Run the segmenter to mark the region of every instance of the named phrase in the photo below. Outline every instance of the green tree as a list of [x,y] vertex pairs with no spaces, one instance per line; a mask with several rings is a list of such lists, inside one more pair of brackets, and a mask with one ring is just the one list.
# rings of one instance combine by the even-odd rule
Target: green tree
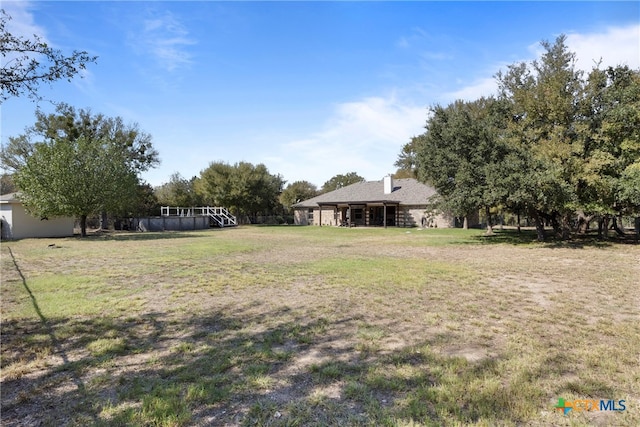
[[89,55],[86,51],[73,51],[70,56],[65,56],[60,50],[54,49],[35,34],[32,40],[12,35],[5,26],[11,18],[4,9],[0,9],[0,52],[3,58],[2,65],[0,69],[0,104],[11,97],[17,97],[26,93],[28,97],[37,100],[42,99],[37,93],[39,85],[43,83],[50,83],[62,79],[70,80],[82,70],[86,69],[87,64],[96,62],[97,57]]
[[545,52],[538,61],[510,65],[505,73],[498,73],[497,78],[500,90],[498,100],[482,99],[467,103],[459,101],[446,107],[434,107],[427,123],[427,131],[404,146],[396,165],[409,168],[415,165],[419,178],[434,185],[440,194],[438,202],[441,207],[459,215],[483,206],[489,218],[491,206],[500,206],[517,214],[526,213],[535,223],[539,241],[545,239],[545,222],[550,222],[558,236],[568,238],[575,229],[575,218],[580,228],[597,216],[603,221],[605,233],[610,218],[619,234],[624,234],[616,225],[616,216],[640,213],[639,193],[640,175],[640,70],[632,70],[624,66],[610,67],[605,70],[594,68],[587,77],[575,67],[575,54],[567,49],[565,36],[559,36],[554,43],[542,42]]
[[59,137],[72,141],[81,137],[91,140],[101,140],[106,142],[116,150],[121,151],[129,166],[138,173],[143,172],[160,164],[159,154],[153,146],[152,137],[140,129],[138,124],[125,124],[121,117],[110,118],[100,114],[93,114],[90,109],[77,109],[67,104],[62,103],[56,106],[55,113],[47,114],[39,110],[35,111],[36,120],[34,125],[26,129],[24,134],[9,138],[9,143],[0,150],[0,161],[3,168],[12,172],[18,171],[32,154],[36,145],[42,142],[52,142]]
[[489,209],[501,202],[505,194],[501,186],[502,160],[506,153],[506,148],[499,137],[504,127],[504,104],[492,98],[483,98],[473,102],[458,101],[446,107],[437,106],[431,109],[431,115],[427,123],[427,131],[422,135],[412,140],[417,172],[419,179],[432,185],[437,189],[439,195],[435,202],[438,207],[455,215],[465,217],[484,208],[488,218],[488,232],[491,232]]
[[587,88],[587,96],[584,101],[585,119],[581,124],[580,131],[584,138],[584,149],[582,155],[586,160],[580,188],[581,200],[586,210],[600,215],[635,214],[639,213],[640,203],[634,202],[633,189],[637,182],[635,178],[637,165],[640,161],[640,70],[632,70],[625,66],[610,67],[605,70],[595,69],[590,73]]
[[123,211],[118,211],[114,212],[117,216],[129,218],[130,217],[135,217],[156,216],[160,215],[160,206],[161,206],[156,197],[154,189],[151,185],[145,182],[140,182],[136,187],[134,199],[132,203],[124,207]]
[[318,195],[317,187],[313,184],[307,181],[301,180],[303,181],[296,181],[288,185],[284,191],[280,194],[280,202],[286,209],[290,209],[292,205],[304,200],[312,198]]
[[197,194],[195,186],[196,177],[194,177],[189,180],[184,178],[177,172],[172,174],[169,181],[156,188],[155,191],[156,196],[161,206],[168,206],[183,207],[198,206],[202,205],[202,198]]
[[626,167],[622,174],[618,183],[617,193],[618,199],[622,205],[626,207],[628,213],[638,216],[640,212],[640,161],[636,161],[636,162]]
[[604,69],[594,68],[585,79],[583,73],[575,68],[575,54],[569,51],[565,44],[566,37],[560,35],[554,43],[542,42],[545,52],[539,61],[511,65],[505,74],[498,74],[502,98],[511,103],[513,117],[505,137],[510,146],[510,171],[507,180],[511,204],[522,206],[535,221],[539,240],[545,239],[543,221],[550,221],[558,235],[567,238],[572,230],[572,222],[578,216],[578,225],[584,229],[590,220],[596,216],[605,221],[604,229],[606,234],[608,218],[624,213],[637,212],[637,206],[627,190],[635,185],[633,165],[640,157],[640,73],[621,66]]
[[545,240],[544,219],[551,221],[557,233],[567,238],[570,231],[570,221],[579,205],[577,188],[584,158],[574,155],[582,151],[583,141],[575,128],[580,115],[580,101],[584,95],[584,84],[581,71],[575,69],[575,54],[569,51],[565,43],[566,38],[563,34],[552,44],[545,41],[541,43],[545,51],[541,58],[529,64],[523,63],[511,65],[506,73],[497,76],[502,98],[511,104],[513,118],[505,135],[512,151],[512,166],[518,169],[515,177],[510,178],[511,203],[525,207],[529,215],[535,222],[539,240]]
[[17,189],[14,182],[13,176],[12,174],[2,173],[0,176],[0,194],[6,194],[15,192]]
[[394,164],[398,169],[394,175],[394,178],[416,178],[418,174],[417,167],[417,149],[420,144],[420,136],[413,136],[410,141],[404,145],[395,163]]
[[15,175],[16,182],[21,191],[21,198],[29,212],[39,216],[75,216],[80,217],[81,235],[86,237],[86,221],[88,216],[104,210],[123,211],[135,201],[138,182],[136,172],[131,166],[123,151],[109,141],[100,139],[90,139],[82,136],[76,139],[56,138],[49,142],[36,144],[33,153]]
[[[94,115],[90,110],[76,109],[66,104],[59,104],[54,114],[46,114],[37,110],[35,125],[26,129],[25,134],[10,139],[9,145],[2,149],[2,162],[16,171],[16,185],[34,212],[46,211],[46,215],[68,215],[76,211],[81,220],[82,233],[86,236],[86,215],[99,213],[93,210],[97,204],[102,206],[102,213],[109,211],[113,213],[127,211],[136,202],[135,193],[138,175],[159,163],[158,154],[152,144],[151,136],[140,130],[137,124],[127,126],[120,117],[109,118],[100,114]],[[90,195],[78,195],[71,199],[68,193],[90,191],[99,196],[105,196],[102,203],[92,200],[89,204]],[[64,186],[61,182],[75,183],[77,179],[87,179],[87,184],[74,187]],[[84,149],[106,164],[102,167],[82,153]],[[117,199],[106,197],[116,190],[121,192],[121,197]],[[112,180],[104,176],[109,167],[115,175]],[[59,203],[47,202],[45,198],[67,200]],[[78,177],[69,177],[64,174],[73,174],[77,164]],[[33,180],[34,175],[45,181],[38,185]],[[132,184],[129,178],[130,172],[137,180]],[[105,186],[99,192],[93,188],[99,185]],[[41,172],[36,170],[36,164],[43,167]],[[55,179],[53,183],[47,178],[48,174]],[[131,185],[127,190],[123,189],[123,184]],[[69,163],[60,162],[61,156]],[[47,197],[45,190],[52,190]],[[90,172],[90,168],[95,168],[95,173]],[[57,156],[54,150],[61,150]],[[51,166],[46,165],[47,160],[51,162]],[[104,160],[109,155],[112,160]]]
[[196,183],[196,190],[202,196],[205,203],[214,206],[223,206],[233,210],[237,215],[255,215],[259,213],[267,214],[272,212],[278,205],[278,198],[285,182],[280,175],[271,175],[264,164],[253,165],[247,162],[240,162],[232,165],[222,162],[212,162],[207,169],[202,171]]
[[334,176],[330,179],[324,183],[321,189],[321,193],[326,193],[364,180],[364,178],[360,176],[355,172],[350,172],[346,174],[339,174]]
[[0,166],[10,174],[14,173],[22,167],[26,163],[26,159],[33,153],[34,143],[30,141],[29,136],[25,134],[17,137],[9,137],[9,142],[7,145],[3,145],[0,151]]
[[154,189],[149,183],[144,182],[140,182],[135,186],[135,190],[130,203],[123,206],[118,210],[111,211],[113,218],[113,225],[116,230],[126,230],[133,225],[129,220],[132,218],[155,216],[161,215],[161,206],[158,201],[155,194]]

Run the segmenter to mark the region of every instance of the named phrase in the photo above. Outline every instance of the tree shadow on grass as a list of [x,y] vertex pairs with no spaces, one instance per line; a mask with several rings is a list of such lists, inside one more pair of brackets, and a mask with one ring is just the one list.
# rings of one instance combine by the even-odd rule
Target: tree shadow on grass
[[[205,315],[189,316],[167,313],[150,313],[120,318],[73,318],[37,320],[11,320],[2,323],[2,419],[5,426],[43,425],[303,425],[307,426],[346,425],[394,425],[401,421],[435,425],[486,422],[490,424],[514,424],[526,422],[526,413],[505,403],[509,400],[528,401],[535,408],[544,404],[544,398],[515,382],[506,383],[500,369],[504,356],[488,357],[475,361],[440,354],[430,350],[432,343],[428,341],[384,353],[358,351],[354,330],[363,320],[348,317],[335,320],[298,317],[286,307],[276,309],[256,306],[242,308],[230,306]],[[542,370],[535,375],[550,375]]]
[[113,231],[90,234],[84,238],[78,237],[78,239],[89,241],[103,240],[112,241],[138,241],[161,240],[171,239],[192,238],[204,238],[212,236],[216,232],[223,231],[219,229],[207,229],[203,230],[171,231],[128,232]]
[[495,244],[522,245],[522,246],[533,245],[538,245],[542,247],[553,248],[583,249],[586,248],[607,248],[617,244],[626,244],[636,242],[630,238],[623,238],[611,237],[606,240],[599,239],[596,234],[590,233],[583,235],[574,235],[568,240],[564,240],[557,237],[551,232],[548,232],[545,242],[538,242],[535,230],[521,230],[521,232],[509,229],[507,230],[494,230],[493,235],[481,235],[470,237],[475,241],[471,244],[479,243],[488,245]]
[[[362,329],[363,319],[346,316],[333,318],[307,316],[285,306],[275,307],[257,300],[252,303],[238,301],[197,313],[187,311],[134,313],[116,317],[84,317],[46,318],[39,309],[38,299],[15,264],[37,316],[31,319],[8,319],[0,325],[2,336],[2,423],[7,426],[44,425],[256,425],[288,426],[389,425],[420,423],[426,425],[510,425],[527,424],[542,408],[550,407],[549,396],[529,384],[534,380],[541,384],[571,372],[575,362],[561,353],[548,351],[535,365],[519,367],[517,372],[504,372],[505,364],[515,370],[514,356],[498,352],[475,360],[432,351],[441,341],[454,342],[463,336],[449,330],[411,345],[380,352],[358,347],[358,329]],[[615,396],[615,391],[604,383],[573,378],[553,392]],[[407,333],[399,320],[392,329],[401,336]]]

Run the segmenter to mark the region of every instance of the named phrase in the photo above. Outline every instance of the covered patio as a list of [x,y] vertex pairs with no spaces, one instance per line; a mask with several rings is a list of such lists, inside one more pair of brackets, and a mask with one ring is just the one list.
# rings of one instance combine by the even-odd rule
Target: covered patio
[[319,218],[319,224],[323,223],[322,219],[323,211],[326,216],[329,211],[333,210],[333,216],[334,224],[347,227],[362,226],[376,226],[380,227],[395,226],[401,222],[399,215],[400,210],[398,202],[386,202],[374,202],[362,204],[357,204],[330,202],[324,202],[318,203],[320,209],[318,210]]

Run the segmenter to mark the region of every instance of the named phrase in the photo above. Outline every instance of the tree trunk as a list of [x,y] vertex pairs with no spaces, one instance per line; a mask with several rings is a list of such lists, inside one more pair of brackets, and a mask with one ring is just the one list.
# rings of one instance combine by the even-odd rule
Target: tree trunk
[[588,215],[590,216],[585,215],[583,211],[579,211],[577,212],[578,216],[578,221],[577,225],[576,230],[578,234],[586,234],[589,229],[589,223],[594,219],[595,215]]
[[87,235],[86,229],[87,219],[87,215],[81,215],[80,219],[80,223],[81,237],[86,237]]
[[541,242],[545,241],[546,237],[544,226],[544,220],[536,209],[532,209],[529,216],[534,220],[537,236],[537,241]]
[[106,211],[102,211],[104,212],[101,212],[100,221],[100,226],[101,230],[108,230],[109,226],[108,225],[108,215]]
[[604,219],[605,218],[602,217],[598,218],[598,239],[602,239],[603,235],[603,227]]
[[604,215],[599,221],[599,225],[598,232],[599,238],[604,239],[608,239],[609,219],[608,215]]
[[487,205],[485,208],[485,213],[486,217],[487,225],[486,235],[490,236],[493,235],[492,219],[491,218],[490,208]]
[[635,239],[637,243],[640,239],[640,217],[636,217],[635,220],[634,224],[635,228]]
[[560,215],[557,213],[552,213],[549,219],[553,228],[555,234],[557,238],[562,238],[563,236],[563,232],[561,224],[561,222],[558,217]]
[[562,239],[565,240],[569,240],[571,237],[571,216],[570,214],[566,214],[561,217],[561,223]]
[[468,218],[466,215],[463,219],[463,229],[467,230],[468,228]]
[[520,234],[521,232],[521,222],[520,213],[518,210],[517,215],[517,233]]
[[[615,216],[611,219],[613,220],[612,227],[616,232],[619,236],[624,237],[625,235],[624,229],[623,231],[618,224],[617,218]],[[622,219],[620,216],[620,223],[622,223]]]

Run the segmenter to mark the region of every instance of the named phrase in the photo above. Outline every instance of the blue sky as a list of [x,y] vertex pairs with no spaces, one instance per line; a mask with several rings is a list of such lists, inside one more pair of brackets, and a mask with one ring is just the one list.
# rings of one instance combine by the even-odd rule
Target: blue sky
[[[411,137],[423,132],[429,106],[494,94],[496,87],[494,74],[514,62],[531,61],[540,54],[540,40],[552,40],[565,33],[569,47],[577,54],[579,68],[587,70],[600,58],[603,65],[625,64],[640,69],[640,2],[219,2],[207,1],[158,2],[2,1],[2,7],[13,17],[8,27],[15,34],[38,34],[62,51],[85,50],[99,57],[80,78],[43,87],[41,96],[133,122],[152,135],[163,164],[142,177],[154,186],[166,182],[174,171],[187,178],[197,175],[213,161],[264,163],[272,174],[281,174],[288,183],[305,179],[319,186],[336,174],[354,171],[373,181],[395,171],[393,164],[401,148]],[[23,98],[6,100],[1,106],[1,143],[33,124],[36,104]],[[54,109],[48,102],[38,104],[46,112]]]

